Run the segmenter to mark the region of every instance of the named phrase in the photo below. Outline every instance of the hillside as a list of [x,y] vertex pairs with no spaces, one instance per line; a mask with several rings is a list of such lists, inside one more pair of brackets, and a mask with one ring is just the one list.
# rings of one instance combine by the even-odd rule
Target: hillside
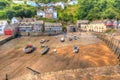
[[53,2],[57,2],[62,1],[63,2],[67,2],[69,0],[36,0],[36,2],[47,3]]
[[79,7],[77,12],[78,18],[79,19],[87,19],[91,20],[102,19],[109,19],[107,18],[112,19],[117,19],[115,18],[120,19],[120,4],[119,6],[120,0],[98,0],[100,1],[94,0],[88,0],[90,1],[84,0],[79,0],[79,5],[78,3]]
[[58,11],[58,16],[60,21],[66,24],[66,23],[70,24],[68,23],[76,23],[77,18],[76,15],[76,10],[78,9],[78,5],[74,5],[76,6],[68,6],[63,10],[57,9]]
[[[66,24],[67,23],[72,23],[76,22],[77,19],[85,19],[89,20],[108,19],[120,19],[120,4],[119,6],[120,1],[118,0],[98,0],[100,1],[92,0],[87,1],[85,0],[78,0],[78,5],[74,6],[65,6],[67,7],[63,10],[62,10],[59,8],[57,8],[58,14],[58,20],[48,20],[46,21],[51,21],[55,22],[58,21],[62,22]],[[0,19],[10,19],[14,16],[19,17],[35,17],[36,13],[36,8],[31,6],[25,5],[27,4],[23,5],[13,4],[11,0],[10,1],[8,0],[0,0]],[[42,2],[44,3],[55,2],[60,1],[58,0],[34,0],[38,3]],[[67,0],[60,0],[62,1],[67,2]],[[46,20],[45,18],[44,20]]]
[[16,4],[12,3],[12,1],[5,0],[1,0],[0,3],[1,4],[0,7],[0,19],[10,19],[15,16],[18,17],[32,17],[36,15],[36,8],[35,7],[29,6],[25,4],[24,5]]

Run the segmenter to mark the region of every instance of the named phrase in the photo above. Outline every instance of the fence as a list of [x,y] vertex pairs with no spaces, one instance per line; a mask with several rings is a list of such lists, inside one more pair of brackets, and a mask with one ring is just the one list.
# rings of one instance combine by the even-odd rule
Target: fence
[[103,34],[97,34],[96,32],[96,36],[105,42],[109,48],[113,51],[119,60],[120,62],[120,40],[116,39],[114,36],[110,36]]

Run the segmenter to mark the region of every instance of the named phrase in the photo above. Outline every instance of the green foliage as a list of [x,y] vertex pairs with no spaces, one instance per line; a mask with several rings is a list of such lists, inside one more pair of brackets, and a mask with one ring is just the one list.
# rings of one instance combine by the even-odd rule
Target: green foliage
[[61,22],[65,22],[65,24],[70,23],[75,23],[77,19],[76,17],[78,16],[75,14],[77,7],[78,6],[67,6],[64,10],[58,9],[60,8],[57,9],[58,13],[58,17]]
[[16,15],[15,11],[13,10],[8,10],[6,13],[7,18],[10,19]]
[[5,19],[6,17],[6,12],[4,11],[0,11],[0,19]]
[[61,2],[59,1],[67,2],[69,0],[36,0],[36,2],[46,3],[55,2]]
[[37,20],[43,20],[47,22],[58,22],[58,20],[57,19],[53,19],[43,18],[37,18]]
[[120,4],[119,6],[120,1],[118,0],[98,0],[100,1],[96,0],[88,0],[90,1],[86,0],[79,0],[78,6],[78,10],[76,14],[78,19],[89,19],[89,20],[104,19],[108,18],[111,19],[116,18],[120,19],[120,13],[119,8],[120,10]]
[[117,30],[113,29],[109,29],[104,32],[106,33],[110,33],[110,34],[115,32]]
[[14,10],[18,10],[22,9],[22,5],[13,5],[12,8]]
[[5,1],[0,1],[0,11],[2,8],[3,10],[5,6],[6,7],[8,3]]
[[[86,19],[90,20],[105,19],[110,18],[108,19],[113,19],[115,18],[120,19],[120,4],[119,6],[120,0],[98,0],[100,1],[96,0],[78,0],[78,5],[74,6],[67,6],[63,11],[62,9],[58,7],[56,8],[58,12],[58,20],[51,19],[44,19],[44,20],[52,22],[58,21],[59,20],[61,22],[66,24],[69,23],[75,23],[77,19]],[[19,17],[34,17],[36,14],[36,8],[34,7],[29,6],[25,4],[26,5],[22,5],[14,4],[13,5],[12,0],[0,0],[0,19],[6,19],[6,18],[10,19],[14,16]],[[39,3],[40,2],[46,3],[53,2],[58,2],[61,0],[34,0]],[[60,1],[66,2],[69,0],[62,0]],[[42,7],[41,9],[43,9]]]
[[67,30],[65,26],[63,26],[62,29],[62,31],[66,32]]

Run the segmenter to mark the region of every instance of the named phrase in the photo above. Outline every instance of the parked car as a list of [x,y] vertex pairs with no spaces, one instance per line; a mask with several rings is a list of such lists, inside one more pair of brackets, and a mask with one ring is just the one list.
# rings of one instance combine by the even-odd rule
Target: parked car
[[41,53],[42,55],[46,54],[49,50],[50,48],[47,46],[45,46]]
[[74,46],[73,52],[76,53],[80,52],[79,51],[79,50],[78,46]]
[[59,40],[62,42],[66,41],[65,40],[63,37]]

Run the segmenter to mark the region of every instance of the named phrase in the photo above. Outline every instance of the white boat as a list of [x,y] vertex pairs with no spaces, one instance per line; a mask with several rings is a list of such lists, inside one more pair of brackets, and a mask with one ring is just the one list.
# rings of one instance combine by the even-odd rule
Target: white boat
[[45,54],[49,51],[49,47],[47,46],[45,46],[41,53],[43,55]]
[[61,38],[60,41],[63,42],[66,40],[63,38]]
[[73,52],[76,53],[80,52],[79,51],[79,50],[78,46],[74,46]]

